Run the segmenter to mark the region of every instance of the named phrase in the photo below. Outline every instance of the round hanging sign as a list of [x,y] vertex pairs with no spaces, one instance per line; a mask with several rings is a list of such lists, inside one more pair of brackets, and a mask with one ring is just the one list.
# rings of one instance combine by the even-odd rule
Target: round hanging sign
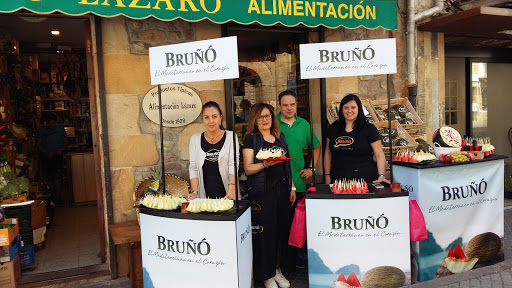
[[[176,84],[167,84],[161,85],[162,111],[162,125],[166,127],[177,127],[184,126],[194,121],[201,113],[202,104],[199,95],[194,91],[188,87]],[[159,116],[158,87],[153,87],[145,96],[142,103],[144,113],[150,120],[158,124],[160,123]]]

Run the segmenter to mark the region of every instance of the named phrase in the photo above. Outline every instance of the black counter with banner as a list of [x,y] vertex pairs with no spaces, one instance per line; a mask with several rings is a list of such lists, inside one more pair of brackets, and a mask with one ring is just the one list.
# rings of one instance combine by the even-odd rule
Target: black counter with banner
[[214,282],[218,287],[233,288],[251,288],[252,262],[252,247],[250,205],[247,201],[241,201],[239,211],[234,207],[228,211],[221,214],[210,213],[196,214],[183,214],[179,212],[158,210],[140,207],[140,221],[144,287],[210,287]]
[[180,18],[189,21],[199,21],[207,19],[215,23],[224,23],[232,21],[242,24],[258,23],[269,26],[280,23],[287,26],[305,25],[309,27],[314,27],[321,25],[331,28],[342,26],[349,28],[355,28],[361,26],[371,29],[381,27],[392,30],[397,29],[397,4],[395,0],[374,0],[365,2],[357,0],[332,0],[316,1],[306,0],[296,1],[274,0],[240,0],[236,1],[226,0],[189,0],[185,1],[171,0],[79,0],[73,1],[51,0],[0,0],[0,12],[15,12],[21,9],[26,9],[35,13],[46,14],[57,12],[61,12],[68,15],[80,15],[91,13],[101,16],[108,17],[123,15],[131,18],[140,19],[152,16],[161,20],[172,20]]
[[407,192],[399,192],[391,193],[389,187],[377,189],[370,187],[371,193],[361,194],[333,194],[329,185],[317,185],[316,193],[306,194],[306,210],[309,281],[309,287],[313,288],[328,287],[343,287],[343,278],[352,278],[347,280],[353,284],[356,276],[363,287],[379,287],[386,281],[385,287],[400,287],[411,284],[409,218],[409,198]]
[[[504,226],[504,162],[505,156],[492,155],[480,160],[463,163],[437,163],[422,165],[403,162],[393,162],[394,180],[402,184],[402,188],[409,191],[411,199],[416,199],[423,213],[427,227],[428,237],[425,241],[413,242],[414,257],[418,267],[418,281],[426,281],[441,277],[471,270],[480,267],[494,264],[504,260],[503,248]],[[466,259],[455,261],[445,259],[451,249],[462,251]]]

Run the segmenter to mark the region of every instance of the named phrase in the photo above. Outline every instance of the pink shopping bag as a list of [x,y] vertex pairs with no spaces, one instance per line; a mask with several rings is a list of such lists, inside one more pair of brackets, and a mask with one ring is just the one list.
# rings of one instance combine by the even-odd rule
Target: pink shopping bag
[[422,212],[416,200],[409,200],[409,207],[410,229],[410,241],[420,241],[424,240],[428,238],[425,220]]
[[294,214],[294,217],[290,231],[289,239],[288,244],[300,248],[304,245],[306,238],[306,219],[305,202],[304,198],[298,201]]

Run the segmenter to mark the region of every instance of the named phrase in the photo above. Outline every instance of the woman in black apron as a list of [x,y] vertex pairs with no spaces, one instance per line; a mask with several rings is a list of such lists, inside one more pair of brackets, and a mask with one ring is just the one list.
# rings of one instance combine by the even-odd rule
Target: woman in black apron
[[255,280],[262,281],[267,288],[290,287],[290,282],[283,276],[292,270],[295,264],[289,250],[288,241],[291,223],[291,206],[295,202],[296,197],[292,181],[290,165],[288,161],[263,161],[256,158],[258,151],[265,149],[275,152],[279,151],[283,156],[288,156],[288,146],[283,134],[279,131],[279,123],[275,117],[272,106],[258,102],[252,109],[248,125],[248,130],[245,135],[243,148],[244,170],[248,177],[248,194],[251,201],[252,209],[253,255],[253,276]]
[[[343,98],[340,104],[339,116],[339,120],[335,121],[328,129],[327,134],[327,148],[324,155],[324,166],[325,180],[326,184],[342,179],[363,179],[367,182],[380,182],[391,183],[385,178],[386,162],[385,155],[383,151],[380,134],[374,125],[366,121],[360,99],[355,94],[349,94]],[[376,163],[373,159],[375,155]]]

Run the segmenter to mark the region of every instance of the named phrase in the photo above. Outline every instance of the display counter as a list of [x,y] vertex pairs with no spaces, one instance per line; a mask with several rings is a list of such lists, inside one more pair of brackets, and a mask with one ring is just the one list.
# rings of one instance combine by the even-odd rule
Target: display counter
[[215,287],[234,288],[251,288],[252,262],[252,242],[250,205],[248,201],[240,201],[239,210],[235,207],[221,214],[208,213],[194,214],[183,214],[179,212],[157,210],[140,207],[140,221],[143,268],[144,287],[212,287],[213,283]]
[[[442,263],[450,248],[455,249],[459,243],[468,257],[480,258],[473,269],[503,261],[504,213],[504,162],[505,156],[492,155],[480,160],[463,163],[442,163],[438,162],[423,165],[403,162],[393,162],[394,181],[402,183],[402,188],[410,192],[410,198],[417,201],[424,215],[428,233],[428,239],[418,242],[413,242],[414,259],[418,267],[417,281],[425,281],[452,274]],[[485,245],[491,248],[484,257],[477,250]]]
[[410,262],[409,213],[408,192],[391,193],[389,187],[377,189],[369,185],[371,193],[363,194],[333,194],[329,185],[317,185],[316,192],[306,194],[306,203],[307,242],[308,254],[309,282],[310,288],[340,287],[335,282],[342,272],[346,278],[353,272],[364,287],[377,287],[384,282],[374,281],[392,281],[388,287],[399,287],[410,284],[411,275]]

